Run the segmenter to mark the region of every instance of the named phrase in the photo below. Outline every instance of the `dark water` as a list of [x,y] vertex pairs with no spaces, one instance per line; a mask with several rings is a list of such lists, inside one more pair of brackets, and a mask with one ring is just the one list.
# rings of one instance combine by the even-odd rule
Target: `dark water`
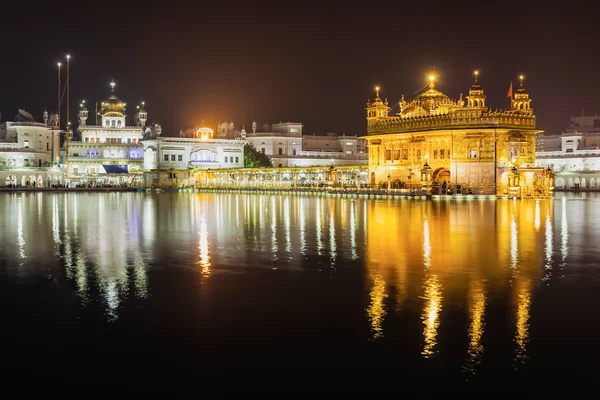
[[597,373],[600,339],[600,195],[556,195],[554,200],[469,200],[455,201],[373,200],[222,194],[71,193],[67,194],[0,194],[0,282],[3,364],[15,373],[89,377],[92,371],[103,371],[104,379],[122,379],[132,373],[200,380],[203,384],[219,382],[307,385],[318,383],[383,387],[401,382],[425,385],[441,383],[463,385],[492,382],[537,384],[587,380]]

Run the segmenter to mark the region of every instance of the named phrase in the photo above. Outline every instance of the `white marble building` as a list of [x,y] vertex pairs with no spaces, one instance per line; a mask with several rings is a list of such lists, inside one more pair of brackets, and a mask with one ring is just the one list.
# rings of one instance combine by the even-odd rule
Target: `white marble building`
[[253,145],[256,150],[265,154],[271,158],[274,167],[320,166],[341,165],[364,165],[368,163],[366,141],[356,136],[337,135],[333,134],[321,135],[304,135],[302,131],[303,125],[299,123],[289,122],[263,126],[262,131],[257,131],[257,123],[252,122],[252,132],[246,132],[244,128],[239,135]]
[[189,134],[178,137],[160,137],[160,135],[146,139],[142,142],[144,147],[144,162],[143,166],[145,170],[172,170],[203,169],[244,168],[244,156],[243,149],[246,141],[238,139],[215,138],[213,129],[204,127],[194,130]]
[[41,187],[62,182],[62,170],[58,167],[60,152],[60,131],[58,125],[58,119],[56,114],[50,114],[46,111],[43,112],[43,122],[37,122],[33,116],[24,110],[18,110],[15,120],[5,122],[0,125],[0,186],[13,185]]
[[540,135],[537,141],[536,158],[538,166],[550,167],[556,175],[556,188],[561,189],[595,189],[600,188],[600,116],[591,116],[571,117],[571,123],[569,128],[560,134],[548,134]]
[[81,140],[75,141],[71,140],[64,146],[68,148],[68,179],[73,180],[89,181],[100,178],[104,180],[109,177],[115,180],[128,179],[127,174],[140,172],[143,167],[144,147],[141,142],[145,135],[148,136],[152,130],[160,130],[160,126],[147,127],[146,123],[148,115],[143,101],[136,111],[133,125],[127,125],[126,104],[115,95],[115,86],[114,81],[111,85],[111,95],[101,103],[97,125],[87,125],[89,112],[84,103],[80,105],[78,116],[78,130]]

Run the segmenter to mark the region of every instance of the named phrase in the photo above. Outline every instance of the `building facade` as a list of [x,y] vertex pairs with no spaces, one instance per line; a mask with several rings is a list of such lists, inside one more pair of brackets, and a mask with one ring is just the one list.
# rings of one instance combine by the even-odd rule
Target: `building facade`
[[180,137],[161,137],[157,135],[142,141],[144,148],[144,178],[146,187],[182,187],[190,185],[190,181],[193,171],[199,170],[244,168],[244,147],[246,141],[238,139],[232,139],[215,137],[213,129],[203,127],[184,134],[180,133]]
[[474,82],[466,99],[453,100],[435,88],[435,78],[431,75],[428,89],[406,102],[403,95],[399,103],[400,111],[397,115],[389,115],[388,101],[380,99],[378,87],[375,99],[367,103],[367,137],[369,148],[369,164],[370,184],[374,186],[425,188],[433,194],[461,194],[465,193],[519,196],[548,196],[553,186],[551,171],[536,166],[536,135],[541,132],[536,128],[536,120],[528,93],[522,83],[514,95],[510,94],[512,107],[508,110],[493,110],[486,105],[486,96],[476,73]]
[[356,136],[338,135],[332,133],[325,135],[304,135],[302,131],[303,126],[301,123],[289,122],[270,125],[264,125],[262,131],[257,131],[257,124],[252,122],[252,132],[241,131],[240,137],[244,138],[253,145],[255,149],[271,158],[274,167],[330,166],[334,165],[367,165],[367,158],[366,141]]
[[101,103],[96,126],[87,124],[89,112],[84,103],[80,105],[78,116],[80,141],[69,140],[65,144],[67,155],[67,178],[74,181],[123,181],[129,179],[128,174],[134,174],[142,171],[144,159],[144,147],[141,142],[145,134],[149,135],[151,130],[160,130],[160,126],[146,127],[147,115],[144,102],[138,107],[134,117],[134,125],[127,125],[126,104],[116,96],[114,81],[111,85],[111,95]]
[[62,183],[62,171],[59,166],[60,158],[60,133],[57,114],[50,114],[46,111],[43,112],[43,122],[37,122],[30,113],[20,109],[16,115],[14,121],[8,121],[0,124],[0,186],[46,187],[55,184]]
[[538,165],[553,169],[556,175],[556,187],[560,189],[600,189],[600,116],[583,116],[571,117],[570,127],[559,134],[545,134],[538,137],[536,156]]

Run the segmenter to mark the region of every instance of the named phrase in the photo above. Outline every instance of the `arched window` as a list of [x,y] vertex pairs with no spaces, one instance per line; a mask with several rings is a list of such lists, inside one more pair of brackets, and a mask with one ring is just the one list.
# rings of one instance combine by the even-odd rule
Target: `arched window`
[[116,121],[114,120],[112,120],[112,126],[113,128],[116,127]]
[[110,127],[110,121],[108,120],[106,120],[105,127],[108,127],[106,128]]
[[117,126],[120,127],[121,127],[121,121],[120,119],[117,123]]

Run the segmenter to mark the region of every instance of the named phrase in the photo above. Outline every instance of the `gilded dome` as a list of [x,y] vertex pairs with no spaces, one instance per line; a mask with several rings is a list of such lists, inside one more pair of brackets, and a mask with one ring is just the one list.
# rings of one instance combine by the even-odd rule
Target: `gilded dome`
[[445,94],[435,89],[435,85],[432,81],[429,85],[429,89],[407,103],[403,104],[400,115],[404,118],[433,115],[446,114],[449,108],[458,106],[457,104]]
[[111,83],[111,95],[106,99],[102,103],[101,107],[101,111],[102,115],[107,116],[116,116],[121,117],[125,116],[126,108],[126,104],[117,97],[114,92],[114,83]]

